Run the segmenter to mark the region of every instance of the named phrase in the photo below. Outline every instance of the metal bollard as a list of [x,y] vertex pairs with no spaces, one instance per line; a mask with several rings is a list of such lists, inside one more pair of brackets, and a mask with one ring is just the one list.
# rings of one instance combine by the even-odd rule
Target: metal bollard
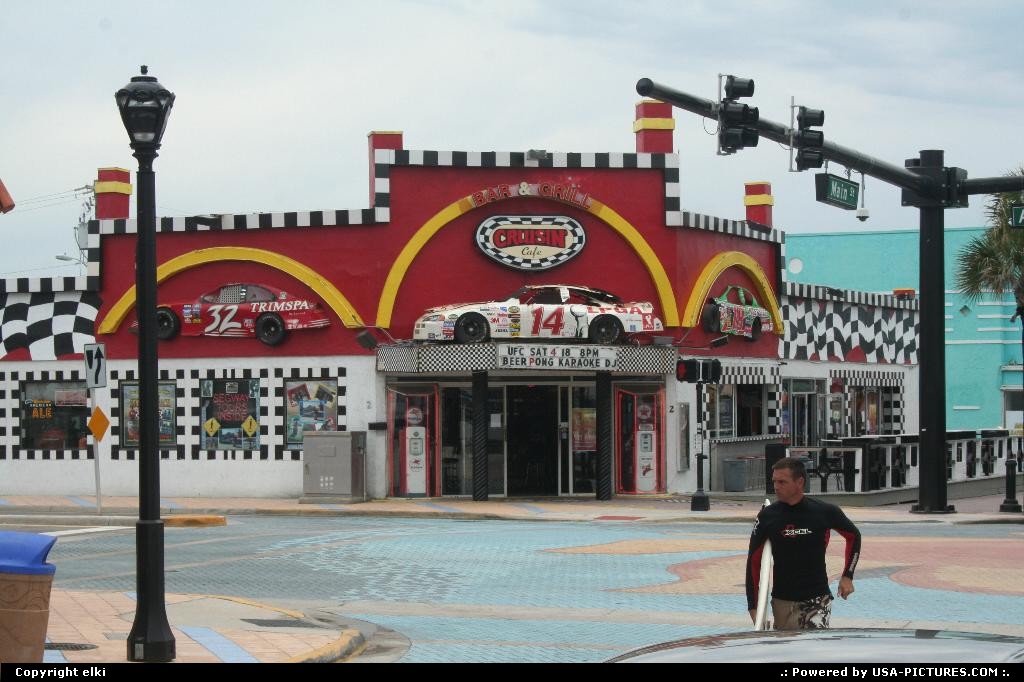
[[1006,463],[1006,497],[998,510],[1001,512],[1022,512],[1022,507],[1016,498],[1016,460],[1009,456]]

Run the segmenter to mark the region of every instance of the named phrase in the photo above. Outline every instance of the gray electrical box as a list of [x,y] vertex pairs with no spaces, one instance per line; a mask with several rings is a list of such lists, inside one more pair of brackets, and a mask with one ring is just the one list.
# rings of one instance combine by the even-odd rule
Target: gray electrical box
[[303,492],[302,503],[315,503],[332,502],[347,503],[366,500],[366,433],[345,431],[305,432],[303,440]]

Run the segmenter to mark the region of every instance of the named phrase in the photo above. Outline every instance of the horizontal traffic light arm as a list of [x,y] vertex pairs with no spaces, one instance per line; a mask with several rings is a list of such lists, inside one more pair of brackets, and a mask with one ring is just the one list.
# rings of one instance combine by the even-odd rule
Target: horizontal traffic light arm
[[[920,175],[826,140],[821,148],[825,159],[924,196],[934,196],[946,191],[931,178]],[[646,77],[637,81],[636,90],[640,95],[654,98],[706,118],[717,119],[717,103],[685,93],[654,82]],[[961,180],[957,194],[962,197],[1003,192],[1021,191],[1022,187],[1020,176],[999,176]],[[756,124],[751,124],[761,136],[788,146],[790,128],[761,118]]]
[[[820,149],[826,160],[837,162],[844,166],[890,183],[899,187],[923,194],[929,193],[933,180],[826,140]],[[654,82],[646,77],[637,82],[636,90],[640,95],[657,99],[690,112],[712,119],[718,119],[717,103],[682,92]],[[755,128],[762,137],[789,146],[791,128],[762,118],[748,126]]]

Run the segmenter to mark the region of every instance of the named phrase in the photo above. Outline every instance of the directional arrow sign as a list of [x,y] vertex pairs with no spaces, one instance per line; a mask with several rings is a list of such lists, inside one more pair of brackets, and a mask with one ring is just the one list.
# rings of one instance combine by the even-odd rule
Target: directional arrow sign
[[1010,226],[1013,228],[1024,228],[1024,205],[1011,205],[1011,217]]
[[86,378],[87,388],[101,388],[107,386],[107,376],[105,344],[87,344],[84,349],[86,372]]

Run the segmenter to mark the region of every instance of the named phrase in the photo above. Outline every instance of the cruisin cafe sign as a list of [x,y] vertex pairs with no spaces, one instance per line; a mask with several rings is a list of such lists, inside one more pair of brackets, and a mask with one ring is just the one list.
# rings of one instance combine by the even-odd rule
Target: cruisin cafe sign
[[[484,254],[495,261],[512,268],[532,271],[548,269],[564,263],[581,252],[586,242],[585,231],[578,221],[566,216],[552,215],[501,215],[490,217],[479,225],[475,236],[477,245]],[[590,208],[591,198],[574,184],[552,182],[528,183],[524,181],[517,184],[501,184],[474,192],[470,197],[475,208],[500,200],[521,197],[536,197],[550,199],[585,209]]]

